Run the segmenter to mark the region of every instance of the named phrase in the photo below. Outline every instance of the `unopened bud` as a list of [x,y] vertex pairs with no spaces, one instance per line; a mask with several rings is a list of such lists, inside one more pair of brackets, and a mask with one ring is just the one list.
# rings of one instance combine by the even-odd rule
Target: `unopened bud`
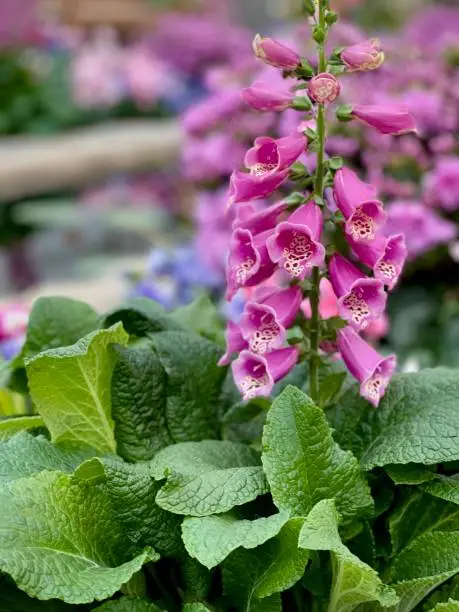
[[320,73],[309,82],[309,95],[311,99],[320,104],[324,104],[332,102],[339,96],[341,87],[336,77],[329,73]]

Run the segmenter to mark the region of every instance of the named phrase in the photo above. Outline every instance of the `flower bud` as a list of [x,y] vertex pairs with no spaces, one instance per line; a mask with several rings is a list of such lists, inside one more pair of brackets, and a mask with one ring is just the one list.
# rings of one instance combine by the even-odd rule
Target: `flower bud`
[[318,103],[323,104],[333,102],[338,96],[340,92],[340,84],[334,76],[328,73],[321,73],[311,79],[308,89],[310,98]]
[[376,39],[372,39],[346,48],[341,52],[341,59],[350,71],[357,71],[374,70],[380,67],[384,61],[385,57],[378,40]]
[[278,68],[288,70],[295,70],[300,63],[301,59],[296,52],[274,39],[262,37],[258,34],[254,37],[253,46],[255,55],[265,63]]

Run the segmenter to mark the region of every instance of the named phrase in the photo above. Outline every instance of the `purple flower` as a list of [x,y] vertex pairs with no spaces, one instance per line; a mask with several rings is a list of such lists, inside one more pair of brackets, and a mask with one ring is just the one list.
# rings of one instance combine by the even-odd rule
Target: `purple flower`
[[299,55],[293,50],[276,40],[271,38],[262,37],[257,34],[253,41],[253,47],[255,55],[265,63],[274,67],[287,70],[295,70],[300,63],[301,59]]
[[386,105],[352,105],[351,116],[374,128],[383,134],[400,135],[416,131],[416,122],[406,106],[397,104],[390,104]]
[[408,251],[406,247],[404,234],[397,234],[388,238],[379,235],[371,244],[364,244],[357,242],[351,242],[352,249],[363,264],[373,269],[373,274],[386,285],[389,289],[393,289],[397,283],[408,255]]
[[257,81],[250,87],[243,89],[242,94],[243,99],[254,109],[258,111],[283,111],[290,107],[294,98],[294,93],[290,91],[290,88],[286,82],[284,87],[273,87],[261,81]]
[[327,73],[320,73],[312,78],[309,82],[308,87],[309,95],[311,99],[320,104],[325,104],[333,102],[339,96],[341,88],[339,82],[334,75]]
[[243,107],[243,102],[239,90],[235,89],[229,89],[213,94],[192,107],[183,114],[182,119],[182,126],[187,133],[195,135],[204,133],[209,131],[218,125],[228,120]]
[[241,229],[236,229],[231,237],[230,242],[226,273],[227,279],[227,301],[231,300],[240,288],[254,286],[270,277],[274,273],[275,265],[269,257],[266,245],[266,239],[267,237],[265,233],[253,236],[249,230]]
[[350,71],[359,71],[374,70],[380,67],[384,61],[384,53],[378,40],[376,39],[371,39],[343,49],[340,55],[341,59]]
[[269,396],[273,388],[275,382],[286,376],[291,369],[295,366],[298,358],[298,350],[292,347],[275,350],[264,356],[254,354],[246,350],[241,352],[238,359],[233,362],[232,366],[233,378],[244,399],[248,400],[258,396]]
[[246,202],[252,200],[266,197],[270,195],[275,191],[288,179],[289,169],[281,171],[268,172],[264,174],[258,175],[237,171],[233,172],[230,178],[230,185],[228,195],[228,209],[235,203]]
[[235,220],[232,225],[233,229],[248,229],[254,235],[261,233],[268,230],[272,229],[277,225],[279,218],[287,208],[287,204],[283,201],[260,210],[252,203],[242,204],[236,208],[235,216]]
[[241,143],[235,140],[230,134],[224,133],[214,133],[199,139],[195,138],[189,139],[183,146],[182,160],[185,178],[191,181],[200,182],[211,181],[223,176],[229,176],[233,168],[241,163],[244,155],[244,149]]
[[235,353],[248,348],[248,342],[243,337],[241,331],[240,326],[232,321],[229,321],[225,332],[226,348],[225,354],[220,359],[218,363],[219,366],[228,365],[231,361],[231,356]]
[[400,200],[392,203],[387,209],[388,217],[384,230],[385,235],[404,233],[409,256],[413,258],[432,249],[440,244],[448,243],[456,237],[457,229],[455,224],[442,218],[434,211],[415,201],[404,201]]
[[291,326],[300,308],[302,297],[302,293],[300,287],[292,287],[287,289],[274,292],[266,299],[260,303],[254,302],[248,302],[245,307],[241,318],[240,325],[242,336],[249,344],[249,350],[258,354],[265,354],[282,346],[286,337],[286,329]]
[[426,178],[425,200],[432,205],[437,205],[448,211],[453,211],[459,209],[459,157],[447,157],[439,160],[432,173]]
[[342,358],[352,376],[356,378],[360,384],[360,394],[376,407],[384,395],[388,385],[394,373],[396,366],[396,357],[392,355],[384,359],[350,327],[347,327],[339,331],[337,337],[339,350]]
[[325,248],[320,242],[323,223],[323,216],[319,207],[314,202],[310,202],[298,208],[288,219],[277,226],[272,236],[267,239],[267,246],[270,257],[293,278],[303,279],[311,273],[313,267],[322,265],[325,257]]
[[369,322],[377,319],[383,314],[386,304],[387,296],[384,290],[384,285],[381,280],[366,277],[356,266],[340,255],[335,255],[331,258],[329,266],[330,278],[334,291],[338,297],[338,305],[340,316],[359,331],[364,329]]

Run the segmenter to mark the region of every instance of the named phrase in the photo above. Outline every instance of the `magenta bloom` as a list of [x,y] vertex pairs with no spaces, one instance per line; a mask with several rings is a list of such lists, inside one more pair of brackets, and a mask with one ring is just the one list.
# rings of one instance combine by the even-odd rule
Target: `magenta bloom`
[[324,104],[333,102],[339,96],[341,88],[339,82],[334,75],[327,73],[320,73],[312,78],[309,82],[308,87],[309,97],[317,103]]
[[253,236],[260,233],[274,228],[277,224],[282,213],[286,210],[287,205],[284,201],[278,203],[260,210],[250,203],[242,204],[236,208],[235,219],[232,226],[234,230],[239,228],[244,229],[249,229]]
[[244,162],[251,174],[258,176],[262,176],[267,173],[274,172],[280,172],[290,167],[306,149],[307,139],[303,134],[297,133],[276,140],[270,137],[260,137],[256,139],[253,147],[247,151]]
[[396,357],[392,355],[386,358],[382,357],[350,327],[348,327],[338,332],[338,345],[341,356],[349,371],[360,383],[360,392],[363,397],[377,407],[387,388],[396,368]]
[[383,208],[383,204],[374,198],[377,190],[372,186],[362,182],[355,173],[343,167],[336,173],[334,185],[334,195],[336,203],[346,220],[345,229],[347,234],[356,242],[372,242],[375,238],[376,232],[383,224],[386,220],[387,216]]
[[190,134],[200,134],[209,131],[219,124],[225,122],[230,118],[239,110],[244,107],[239,90],[235,89],[231,89],[221,91],[210,96],[187,110],[182,117],[182,125],[186,132]]
[[364,336],[371,342],[376,342],[387,336],[390,329],[390,322],[389,318],[385,312],[380,318],[376,320],[369,323],[364,332]]
[[20,304],[8,304],[0,308],[0,341],[10,340],[23,335],[26,331],[29,318],[29,310]]
[[408,255],[404,234],[398,234],[386,238],[382,236],[377,236],[375,240],[369,245],[355,242],[351,243],[352,248],[360,261],[372,269],[375,277],[380,280],[391,290],[395,287],[401,274]]
[[[320,281],[319,310],[321,319],[326,320],[334,317],[338,317],[339,315],[338,299],[329,280],[324,276]],[[306,318],[310,319],[312,316],[310,301],[309,299],[305,299],[301,304],[301,308]]]
[[387,298],[382,281],[378,279],[368,278],[355,266],[341,255],[335,255],[331,258],[329,267],[332,286],[338,298],[339,315],[359,331],[364,329],[370,321],[377,319],[381,316],[385,309]]
[[243,89],[242,94],[243,99],[254,109],[258,111],[283,111],[290,107],[295,96],[288,87],[273,87],[263,82],[257,81],[250,87]]
[[255,55],[265,63],[280,69],[291,70],[295,70],[298,66],[300,64],[301,58],[297,53],[285,45],[274,39],[263,37],[262,38],[258,33],[253,40],[253,47]]
[[266,245],[266,233],[260,234],[254,237],[249,230],[241,229],[236,229],[231,237],[230,241],[226,272],[227,280],[227,299],[231,300],[240,288],[254,286],[269,278],[274,273],[275,265],[269,257]]
[[286,221],[279,224],[272,235],[267,239],[267,247],[271,259],[288,272],[291,278],[298,278],[303,279],[310,274],[313,267],[322,265],[325,257],[325,248],[320,242],[323,224],[323,216],[319,207],[314,202],[310,202],[298,208]]
[[235,353],[248,348],[248,343],[242,336],[241,330],[238,324],[237,324],[232,321],[228,321],[225,334],[226,346],[226,351],[217,364],[220,366],[228,365],[230,363],[232,355]]
[[248,342],[250,351],[259,354],[265,354],[282,346],[286,337],[286,328],[291,326],[300,308],[302,297],[302,293],[300,287],[290,287],[289,289],[273,292],[263,303],[247,302],[240,323],[240,328],[243,339]]
[[378,39],[373,39],[345,48],[340,55],[341,59],[350,71],[359,71],[374,70],[380,67],[384,61],[385,57]]
[[288,179],[289,168],[279,172],[275,171],[259,175],[256,175],[238,171],[233,172],[230,178],[230,183],[227,208],[231,207],[233,204],[267,197],[275,191]]
[[456,211],[459,207],[459,157],[454,156],[441,158],[438,162],[432,173],[426,178],[426,184],[425,199],[430,204],[440,206],[447,211]]
[[414,118],[409,112],[407,107],[403,105],[393,104],[389,105],[352,105],[352,116],[360,120],[364,123],[374,128],[383,134],[400,135],[416,131],[416,123]]
[[233,362],[232,367],[233,377],[236,385],[243,396],[243,399],[248,400],[258,396],[269,396],[275,383],[286,375],[296,364],[298,357],[298,350],[292,347],[275,350],[265,356],[257,355],[245,350],[241,352],[239,358]]

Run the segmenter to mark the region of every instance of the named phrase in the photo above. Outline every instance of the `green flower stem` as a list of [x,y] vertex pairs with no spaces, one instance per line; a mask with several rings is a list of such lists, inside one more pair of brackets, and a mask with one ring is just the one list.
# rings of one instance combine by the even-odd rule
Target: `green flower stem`
[[[310,355],[309,364],[310,386],[310,395],[314,402],[318,403],[319,397],[319,366],[318,353],[320,342],[320,330],[319,295],[320,274],[319,267],[314,267],[312,273],[312,288],[310,294],[311,313],[310,336]],[[325,122],[325,110],[323,104],[319,104],[317,114],[317,137],[318,141],[317,162],[314,190],[314,195],[318,198],[323,198],[324,184],[324,160],[325,138],[326,129]],[[326,71],[325,41],[326,36],[321,43],[317,43],[318,47],[319,73]],[[318,26],[326,33],[325,10],[325,0],[318,0]]]

